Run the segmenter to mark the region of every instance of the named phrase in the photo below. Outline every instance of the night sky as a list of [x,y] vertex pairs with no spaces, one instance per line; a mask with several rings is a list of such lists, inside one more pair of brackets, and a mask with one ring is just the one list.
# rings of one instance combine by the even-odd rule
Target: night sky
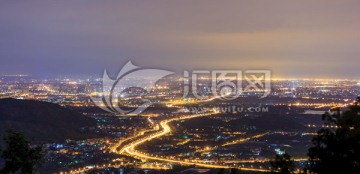
[[53,75],[69,74],[80,75],[86,74],[101,75],[105,67],[115,74],[129,59],[139,66],[147,68],[158,68],[180,72],[187,70],[203,69],[207,70],[230,69],[242,70],[253,69],[271,69],[275,77],[284,78],[341,78],[360,79],[360,0],[301,0],[297,1],[285,0],[239,0],[229,1],[191,0],[169,1],[148,0],[144,1],[130,0],[126,1],[74,0],[64,0],[22,1],[2,0],[0,4],[0,74],[16,74]]

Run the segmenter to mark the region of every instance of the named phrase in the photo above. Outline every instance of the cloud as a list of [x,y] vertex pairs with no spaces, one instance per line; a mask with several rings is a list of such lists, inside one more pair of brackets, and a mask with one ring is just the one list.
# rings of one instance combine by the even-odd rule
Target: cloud
[[[140,66],[180,71],[199,68],[203,69],[238,68],[244,69],[267,68],[282,76],[302,76],[311,77],[324,76],[357,77],[358,73],[354,63],[360,55],[358,46],[360,41],[358,18],[360,14],[360,2],[353,0],[339,1],[335,0],[303,1],[269,0],[251,1],[228,1],[224,2],[212,1],[178,1],[173,2],[163,1],[142,2],[136,1],[80,1],[44,1],[20,2],[4,1],[0,2],[0,21],[2,25],[0,29],[0,73],[16,73],[21,72],[42,74],[85,73],[101,73],[103,68],[113,69],[113,73],[130,59]],[[328,71],[318,67],[323,64],[336,70]]]

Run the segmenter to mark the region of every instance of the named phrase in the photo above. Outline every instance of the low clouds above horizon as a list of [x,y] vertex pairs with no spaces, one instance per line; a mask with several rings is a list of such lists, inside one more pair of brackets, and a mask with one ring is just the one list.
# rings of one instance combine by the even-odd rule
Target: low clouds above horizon
[[322,0],[314,1],[308,0],[298,1],[276,0],[193,1],[188,0],[180,1],[122,1],[69,0],[65,1],[0,1],[0,74],[14,74],[18,73],[35,74],[101,74],[104,68],[110,69],[111,73],[116,73],[126,61],[131,60],[138,66],[150,68],[159,68],[177,71],[197,69],[271,69],[276,77],[339,77],[359,79],[358,61],[360,57],[360,22],[360,1],[352,0]]

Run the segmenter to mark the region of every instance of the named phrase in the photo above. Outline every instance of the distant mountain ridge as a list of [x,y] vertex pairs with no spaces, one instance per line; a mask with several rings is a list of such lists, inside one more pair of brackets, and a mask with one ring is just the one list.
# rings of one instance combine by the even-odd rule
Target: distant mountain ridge
[[44,142],[63,141],[67,139],[83,139],[95,136],[85,132],[86,129],[92,127],[96,127],[96,120],[79,113],[56,104],[46,102],[31,100],[21,100],[9,98],[4,99],[0,99],[0,136],[2,137],[7,130],[11,129],[19,131],[25,134],[27,137],[36,141]]

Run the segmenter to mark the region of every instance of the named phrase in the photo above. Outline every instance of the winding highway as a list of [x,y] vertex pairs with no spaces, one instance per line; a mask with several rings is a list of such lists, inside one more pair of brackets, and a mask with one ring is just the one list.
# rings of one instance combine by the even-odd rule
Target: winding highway
[[[164,120],[160,122],[161,130],[158,132],[142,138],[136,140],[124,146],[118,153],[128,155],[132,157],[137,158],[149,160],[153,160],[166,162],[179,164],[184,165],[192,165],[209,168],[234,168],[232,165],[232,167],[224,165],[209,164],[198,161],[185,161],[169,159],[161,157],[156,157],[145,154],[136,150],[135,150],[137,146],[153,139],[158,138],[167,134],[171,132],[171,128],[168,124],[171,122],[199,117],[209,116],[213,114],[214,113],[208,113],[204,114],[197,114],[175,118]],[[244,168],[240,167],[237,169],[249,171],[265,172],[269,172],[269,170],[264,169],[248,168]]]
[[[145,130],[141,131],[134,136],[121,140],[109,149],[112,152],[129,156],[135,158],[140,159],[160,161],[165,162],[177,164],[191,166],[189,165],[210,168],[236,168],[240,170],[247,171],[266,172],[270,172],[270,170],[264,169],[254,168],[238,167],[223,165],[205,163],[202,161],[192,160],[194,161],[185,161],[170,159],[162,157],[156,157],[137,151],[136,147],[146,142],[166,135],[171,132],[171,128],[168,124],[175,121],[190,119],[198,117],[203,117],[212,115],[215,113],[203,113],[201,114],[197,114],[177,117],[164,120],[159,123],[160,129],[153,128],[155,129]],[[252,136],[252,137],[240,139],[232,142],[227,143],[221,146],[227,146],[229,145],[247,141],[254,138],[258,138],[266,135],[270,132],[268,132],[261,134]],[[89,170],[89,168],[80,168],[69,172],[71,174],[76,174],[83,173]],[[105,165],[96,167],[98,169],[102,168],[111,167],[110,163],[109,165]],[[145,133],[151,132],[158,130],[156,133],[153,133],[144,137]],[[242,161],[245,162],[256,162],[250,160],[248,161]],[[124,146],[119,150],[116,149],[121,146]],[[119,166],[111,166],[114,167],[121,167]]]

